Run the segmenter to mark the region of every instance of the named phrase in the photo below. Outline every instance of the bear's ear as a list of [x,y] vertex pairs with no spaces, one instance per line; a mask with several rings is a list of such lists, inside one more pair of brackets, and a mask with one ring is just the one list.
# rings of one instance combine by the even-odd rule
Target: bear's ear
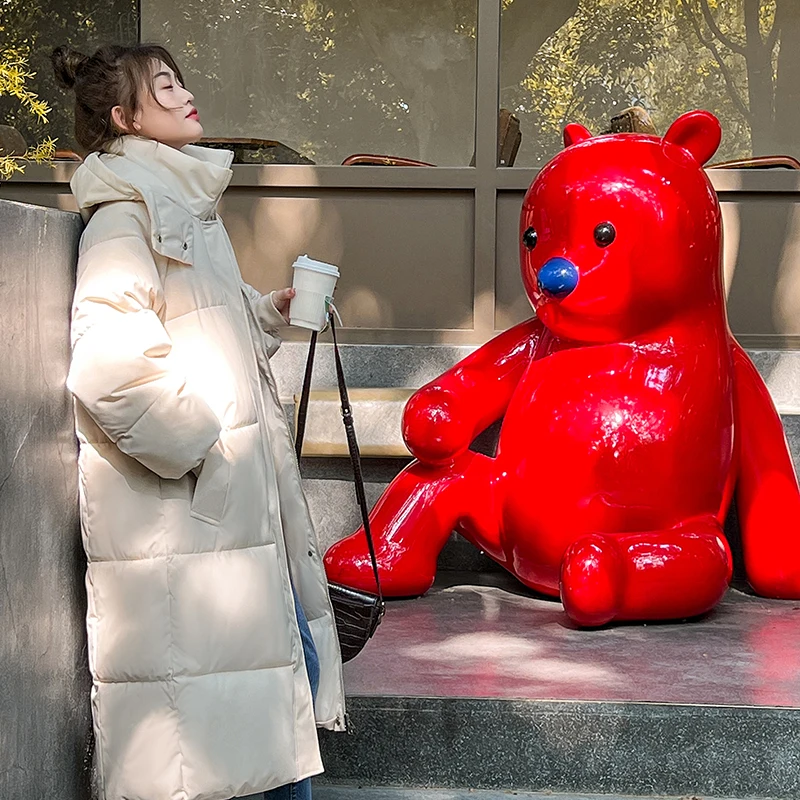
[[665,142],[675,144],[690,152],[700,166],[704,165],[714,154],[719,146],[722,134],[720,123],[716,117],[709,112],[697,110],[683,114],[673,122],[664,137]]
[[592,138],[592,135],[590,131],[579,123],[570,123],[565,128],[563,134],[565,148],[577,144]]

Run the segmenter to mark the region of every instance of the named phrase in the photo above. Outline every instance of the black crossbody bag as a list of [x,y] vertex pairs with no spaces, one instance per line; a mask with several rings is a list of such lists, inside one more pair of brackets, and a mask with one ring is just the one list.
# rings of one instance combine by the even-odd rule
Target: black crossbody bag
[[[359,591],[339,584],[329,583],[329,592],[333,607],[342,657],[344,663],[358,655],[375,632],[385,612],[385,602],[382,594],[373,539],[371,532],[359,449],[337,339],[333,312],[329,312],[328,319],[332,335],[338,387],[341,404],[341,410],[354,478],[356,497],[359,505],[377,589],[377,594]],[[297,421],[295,448],[299,465],[305,431],[311,385],[311,379],[318,335],[315,330],[311,336]]]

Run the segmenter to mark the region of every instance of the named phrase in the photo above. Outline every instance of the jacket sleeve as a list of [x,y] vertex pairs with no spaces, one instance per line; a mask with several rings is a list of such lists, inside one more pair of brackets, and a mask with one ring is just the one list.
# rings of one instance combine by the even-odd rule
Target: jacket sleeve
[[250,301],[260,327],[264,330],[268,357],[272,357],[279,348],[282,341],[278,330],[287,326],[285,319],[275,306],[273,297],[274,292],[262,296],[258,291],[247,283],[243,283],[243,289]]
[[123,451],[163,478],[176,479],[198,466],[218,439],[221,428],[219,419],[206,402],[188,384],[161,318],[165,305],[163,289],[150,248],[141,236],[135,234],[120,236],[93,244],[80,256],[72,325],[72,358],[67,386],[106,435]]

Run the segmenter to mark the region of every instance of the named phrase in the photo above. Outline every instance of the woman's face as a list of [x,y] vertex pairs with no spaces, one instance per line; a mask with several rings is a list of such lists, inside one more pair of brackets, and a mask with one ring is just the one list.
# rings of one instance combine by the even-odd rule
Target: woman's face
[[[153,64],[153,87],[155,99],[148,90],[141,92],[141,105],[134,116],[131,130],[125,126],[131,133],[155,140],[177,149],[200,139],[204,133],[197,110],[193,104],[195,98],[181,83],[169,66],[163,62],[159,61]],[[118,106],[114,109],[115,121],[119,125],[116,114]]]

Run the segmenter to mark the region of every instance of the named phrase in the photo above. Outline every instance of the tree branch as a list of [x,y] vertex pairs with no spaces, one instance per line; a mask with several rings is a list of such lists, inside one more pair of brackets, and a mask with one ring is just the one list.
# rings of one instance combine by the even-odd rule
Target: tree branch
[[734,41],[722,32],[712,14],[707,0],[699,0],[704,19],[715,37],[724,45],[733,51],[743,56],[747,56],[747,51],[746,47]]
[[732,74],[722,58],[717,48],[713,42],[706,40],[703,36],[701,26],[693,11],[689,6],[689,2],[685,0],[681,4],[686,8],[688,17],[694,30],[699,42],[711,52],[719,66],[721,71],[729,93],[735,105],[744,118],[752,125],[753,121],[752,116],[748,108],[742,99],[735,85]]
[[780,16],[780,11],[781,5],[777,2],[774,16],[772,28],[766,40],[765,45],[767,52],[771,55],[781,31]]

